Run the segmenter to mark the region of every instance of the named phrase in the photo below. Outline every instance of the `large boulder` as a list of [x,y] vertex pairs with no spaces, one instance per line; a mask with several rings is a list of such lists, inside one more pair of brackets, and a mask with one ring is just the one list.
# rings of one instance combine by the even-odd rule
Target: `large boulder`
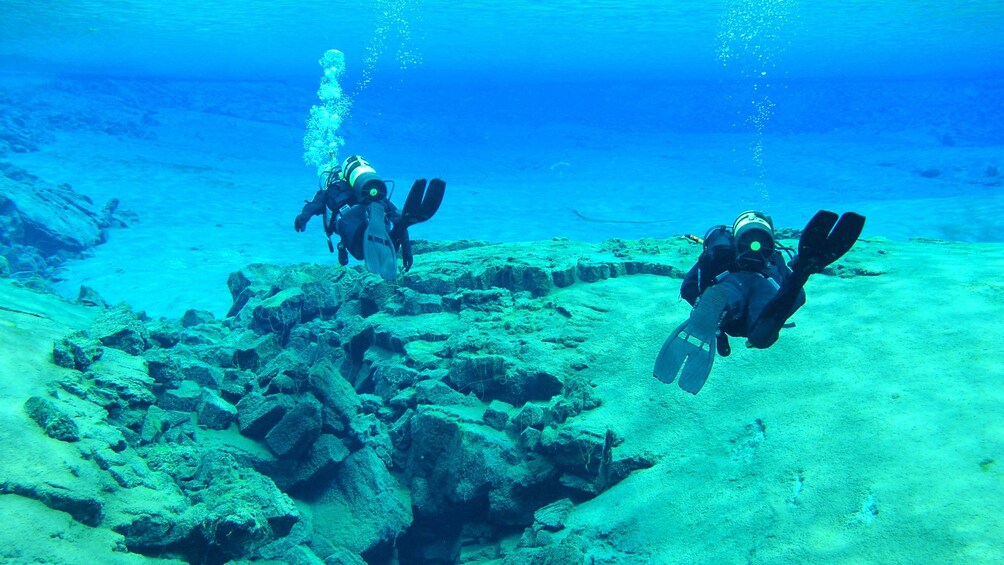
[[0,242],[6,246],[18,244],[35,246],[45,257],[67,252],[77,254],[104,241],[101,212],[90,199],[76,192],[68,185],[55,185],[39,177],[8,163],[0,163],[0,214],[5,220],[0,236]]
[[314,546],[327,545],[344,547],[357,554],[361,554],[384,544],[391,544],[405,532],[412,522],[411,500],[407,489],[394,477],[372,449],[364,447],[345,460],[330,487],[313,505],[315,541]]

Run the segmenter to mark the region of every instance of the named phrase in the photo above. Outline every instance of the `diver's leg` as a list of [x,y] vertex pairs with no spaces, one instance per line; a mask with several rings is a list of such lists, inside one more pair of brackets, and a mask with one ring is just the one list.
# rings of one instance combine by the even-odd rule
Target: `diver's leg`
[[780,331],[789,318],[805,303],[804,281],[792,276],[780,289],[776,290],[769,279],[762,278],[763,284],[756,287],[750,295],[748,318],[750,322],[747,334],[747,346],[762,349],[768,348],[777,341]]

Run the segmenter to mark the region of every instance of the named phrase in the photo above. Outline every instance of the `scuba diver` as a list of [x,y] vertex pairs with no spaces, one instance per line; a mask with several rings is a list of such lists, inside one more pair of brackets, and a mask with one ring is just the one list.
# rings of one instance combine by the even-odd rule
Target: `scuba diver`
[[[679,387],[696,395],[709,377],[716,353],[724,357],[731,353],[728,336],[747,337],[747,347],[764,349],[774,344],[789,317],[805,303],[804,286],[811,275],[821,272],[851,249],[863,230],[865,218],[851,211],[840,216],[833,212],[821,210],[808,223],[801,235],[797,252],[775,243],[773,222],[770,217],[760,211],[749,211],[739,215],[731,228],[723,225],[712,227],[703,239],[703,250],[695,266],[687,273],[681,286],[681,296],[694,307],[688,320],[676,328],[664,344],[656,359],[653,374],[662,381],[670,384],[679,376]],[[787,265],[781,251],[785,251],[791,260]],[[698,237],[686,236],[694,241],[702,242]]]
[[319,189],[312,201],[306,201],[301,213],[294,219],[294,230],[303,233],[311,216],[323,215],[324,227],[328,242],[329,251],[334,252],[336,248],[331,239],[333,233],[339,236],[337,247],[339,264],[348,265],[348,255],[365,262],[367,269],[387,280],[395,280],[397,273],[397,250],[400,249],[404,272],[408,271],[414,262],[408,228],[431,218],[439,208],[445,192],[445,181],[434,179],[426,185],[426,179],[415,180],[401,212],[391,203],[387,191],[387,184],[362,157],[356,155],[346,158],[342,165],[322,173],[319,179]]

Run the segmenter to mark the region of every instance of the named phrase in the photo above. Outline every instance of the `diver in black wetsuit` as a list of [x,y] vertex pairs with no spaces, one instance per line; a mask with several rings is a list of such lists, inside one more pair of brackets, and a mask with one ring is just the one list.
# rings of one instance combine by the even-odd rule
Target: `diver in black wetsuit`
[[[704,248],[696,264],[686,275],[681,287],[681,296],[695,307],[687,321],[680,325],[666,341],[656,361],[654,375],[668,384],[679,375],[681,388],[696,395],[709,375],[716,352],[725,357],[732,353],[727,336],[746,337],[748,347],[764,349],[773,345],[786,321],[806,302],[804,286],[810,275],[820,272],[847,252],[857,240],[863,228],[865,217],[849,212],[838,218],[834,212],[819,211],[803,230],[797,253],[775,243],[772,218],[761,212],[749,210],[738,217],[731,228],[721,225],[708,231],[703,241]],[[786,251],[792,260],[786,264],[782,251]]]
[[424,179],[415,180],[401,212],[388,198],[386,183],[376,175],[375,171],[361,156],[350,156],[342,165],[322,174],[319,181],[320,188],[312,200],[306,203],[294,222],[294,230],[303,233],[311,216],[323,215],[325,233],[328,238],[329,251],[335,252],[336,245],[331,242],[331,235],[339,235],[337,246],[339,264],[347,266],[349,254],[366,262],[368,270],[380,275],[387,281],[396,278],[396,251],[400,249],[404,272],[412,267],[413,257],[408,229],[412,225],[426,221],[434,215],[440,206],[445,190],[445,182],[434,178],[427,186]]

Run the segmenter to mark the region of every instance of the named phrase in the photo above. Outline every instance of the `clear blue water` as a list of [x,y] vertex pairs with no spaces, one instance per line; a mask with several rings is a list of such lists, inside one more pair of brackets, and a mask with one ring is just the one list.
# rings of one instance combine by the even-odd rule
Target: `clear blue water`
[[211,2],[94,1],[44,2],[5,0],[0,42],[6,64],[48,64],[77,71],[127,75],[268,79],[279,77],[311,78],[317,69],[312,65],[323,51],[336,46],[347,54],[350,68],[358,73],[375,38],[383,36],[382,67],[396,72],[399,57],[417,63],[415,72],[482,73],[503,78],[530,75],[612,78],[624,76],[677,81],[722,77],[722,69],[716,57],[724,33],[763,30],[764,48],[778,52],[778,69],[792,77],[842,78],[862,76],[888,78],[999,76],[1004,68],[1004,4],[991,0],[959,1],[914,0],[864,1],[691,0],[491,1],[417,0],[254,2],[227,0]]
[[[321,55],[333,47],[345,53],[347,70],[341,84],[351,97],[352,113],[342,126],[345,154],[362,153],[392,180],[439,176],[449,183],[447,202],[435,220],[416,229],[415,237],[503,240],[636,238],[700,232],[749,208],[766,209],[783,226],[800,227],[818,208],[853,209],[868,215],[867,235],[1000,241],[1004,214],[1004,3],[988,0],[960,2],[901,0],[879,2],[747,0],[691,1],[479,1],[417,0],[261,2],[36,1],[4,0],[0,29],[0,87],[10,86],[11,100],[59,134],[80,134],[67,145],[45,145],[40,153],[5,156],[56,182],[69,182],[99,202],[115,196],[142,217],[157,216],[162,228],[179,230],[229,221],[212,215],[217,208],[269,229],[268,237],[250,229],[219,244],[247,249],[251,259],[267,261],[328,261],[326,249],[291,232],[290,221],[316,184],[315,170],[303,163],[304,122],[317,97]],[[134,187],[139,176],[161,179],[159,208]],[[39,77],[34,93],[24,94],[26,77]],[[134,124],[124,138],[108,123]],[[242,186],[242,198],[211,186]],[[95,161],[118,169],[94,173]],[[209,171],[200,179],[184,177],[191,170]],[[199,205],[204,214],[182,213]],[[108,131],[104,138],[80,137]]]

